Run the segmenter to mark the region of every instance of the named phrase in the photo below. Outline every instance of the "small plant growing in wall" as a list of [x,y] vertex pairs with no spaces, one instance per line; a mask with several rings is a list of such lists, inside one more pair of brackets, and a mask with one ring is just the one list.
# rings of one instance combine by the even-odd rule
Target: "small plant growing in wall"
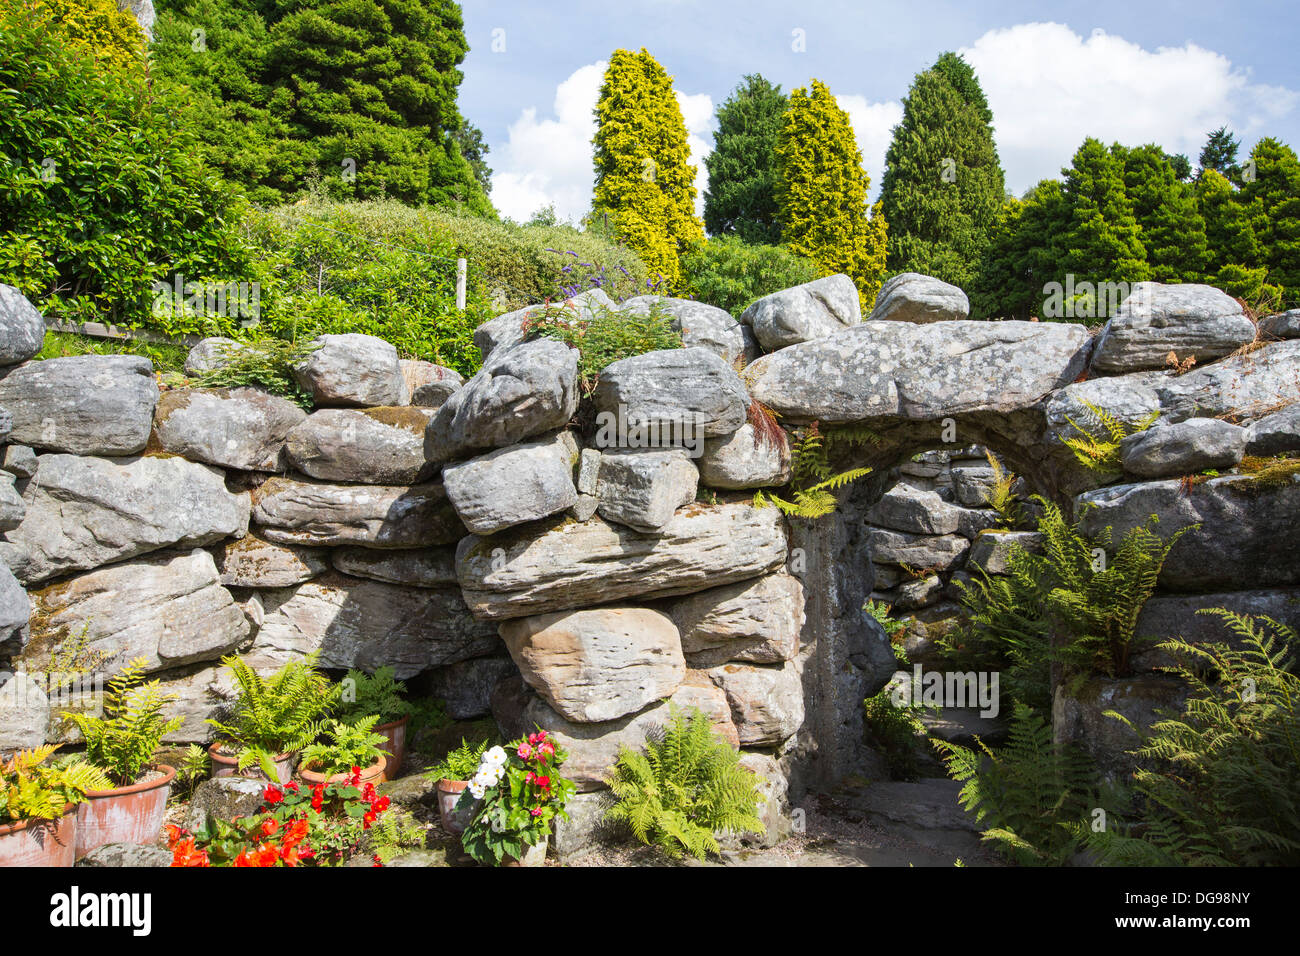
[[1073,418],[1067,416],[1066,420],[1078,434],[1060,439],[1073,453],[1076,459],[1088,469],[1106,480],[1112,480],[1122,473],[1119,453],[1122,441],[1129,436],[1149,429],[1159,417],[1159,411],[1154,411],[1135,424],[1130,424],[1097,405],[1084,401],[1086,412],[1085,423],[1081,424]]
[[847,426],[823,432],[815,421],[803,429],[791,450],[792,462],[791,500],[770,492],[756,491],[753,500],[754,507],[774,506],[789,516],[810,519],[820,518],[835,511],[837,502],[834,492],[871,473],[870,467],[853,468],[836,473],[830,463],[830,451],[837,445],[856,445],[879,442],[879,436],[862,426]]

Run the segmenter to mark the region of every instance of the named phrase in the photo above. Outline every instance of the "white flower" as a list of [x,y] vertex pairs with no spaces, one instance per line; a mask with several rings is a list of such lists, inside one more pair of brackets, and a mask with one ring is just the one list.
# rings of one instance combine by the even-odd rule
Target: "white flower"
[[500,746],[495,746],[485,753],[482,759],[484,763],[490,766],[497,767],[503,766],[507,758],[504,749]]
[[497,782],[493,775],[491,770],[486,768],[480,768],[471,781],[481,787],[486,787],[493,786]]
[[485,795],[486,791],[485,787],[481,786],[477,782],[471,781],[468,788],[472,795],[476,799],[483,799]]

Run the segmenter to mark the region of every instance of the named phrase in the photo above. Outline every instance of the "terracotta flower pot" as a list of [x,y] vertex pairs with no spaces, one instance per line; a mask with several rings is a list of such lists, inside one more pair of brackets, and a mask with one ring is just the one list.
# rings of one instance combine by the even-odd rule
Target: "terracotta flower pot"
[[86,791],[86,800],[77,806],[76,857],[80,858],[98,847],[108,843],[152,844],[157,841],[163,823],[170,786],[176,774],[175,769],[167,765],[159,765],[151,769],[158,772],[160,776],[121,788]]
[[76,808],[69,803],[61,817],[55,820],[26,820],[0,826],[0,867],[72,867],[75,861],[77,826]]
[[[346,783],[351,779],[352,773],[346,773],[327,775],[313,771],[305,767],[300,767],[298,772],[301,779],[309,785],[339,783]],[[369,782],[378,782],[383,779],[383,773],[386,766],[386,758],[381,755],[371,766],[361,771],[359,785],[363,786]]]
[[[238,760],[237,756],[224,750],[220,743],[214,743],[208,750],[212,765],[212,777],[240,776],[267,779],[259,764],[253,764],[241,772],[238,768]],[[294,761],[297,753],[287,752],[275,755],[274,762],[277,772],[277,782],[283,784],[289,782],[292,778]]]
[[538,867],[544,865],[549,843],[549,835],[542,838],[538,843],[525,849],[523,856],[519,859],[504,859],[501,866],[510,867]]
[[391,755],[387,760],[382,779],[388,780],[393,779],[400,775],[405,755],[407,726],[410,719],[409,714],[396,721],[374,727],[374,733],[385,735],[387,742],[382,748]]
[[439,780],[436,790],[442,828],[449,833],[457,836],[463,833],[478,811],[481,801],[475,800],[472,806],[463,810],[457,810],[456,805],[468,786],[468,781],[460,781],[443,778]]

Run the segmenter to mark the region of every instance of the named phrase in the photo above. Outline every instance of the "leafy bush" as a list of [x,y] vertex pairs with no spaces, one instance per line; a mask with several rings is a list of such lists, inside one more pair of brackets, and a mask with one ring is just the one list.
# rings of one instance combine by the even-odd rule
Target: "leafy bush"
[[595,304],[591,318],[583,318],[571,304],[565,303],[530,312],[524,326],[526,333],[558,340],[579,351],[578,371],[580,391],[584,397],[590,396],[598,384],[600,372],[615,361],[653,351],[683,348],[680,334],[672,329],[670,317],[658,307],[652,307],[647,315],[614,310]]
[[139,355],[148,358],[157,372],[183,374],[184,365],[189,351],[188,347],[168,342],[151,342],[139,339],[102,339],[71,333],[66,333],[50,330],[46,332],[41,352],[35,357],[39,360],[61,357],[95,354],[100,355]]
[[107,685],[104,703],[105,717],[70,713],[64,715],[73,720],[85,738],[87,760],[110,775],[117,787],[133,784],[150,764],[164,736],[180,727],[184,721],[179,717],[167,718],[162,711],[176,700],[176,695],[163,693],[158,680],[143,682],[143,668],[148,661],[142,657],[130,661]]
[[[1124,865],[1295,866],[1300,864],[1300,686],[1294,655],[1300,640],[1296,630],[1264,616],[1247,616],[1219,608],[1199,611],[1220,616],[1242,646],[1197,646],[1180,639],[1159,645],[1176,659],[1175,672],[1190,688],[1182,715],[1167,715],[1150,729],[1140,747],[1131,752],[1145,762],[1135,774],[1135,786],[1144,808],[1138,825],[1091,834],[1089,844],[1105,862]],[[1133,725],[1113,711],[1107,715]]]
[[114,0],[30,0],[29,4],[39,17],[52,24],[57,24],[59,31],[79,53],[94,58],[111,69],[142,68],[144,60],[145,37],[133,15],[119,9]]
[[272,339],[263,339],[230,346],[223,350],[221,365],[200,375],[194,382],[197,387],[214,388],[231,388],[254,386],[284,397],[310,411],[314,403],[311,393],[301,388],[293,375],[293,368],[305,360],[317,346]]
[[640,842],[658,847],[675,860],[687,853],[699,859],[721,852],[714,833],[718,831],[763,833],[763,826],[756,814],[759,796],[754,775],[740,764],[738,753],[714,734],[709,719],[697,710],[684,711],[670,704],[670,724],[649,735],[642,752],[622,746],[608,782],[617,802],[605,813],[608,820],[628,825]]
[[150,324],[168,334],[220,332],[226,328],[223,322],[189,316],[169,322],[150,317],[152,283],[181,272],[187,280],[224,282],[248,276],[248,253],[229,224],[240,213],[233,193],[198,160],[191,112],[164,84],[151,82],[136,64],[114,68],[79,52],[76,40],[32,4],[10,3],[0,9],[0,142],[5,143],[0,162],[0,272],[48,316],[78,321],[107,319],[129,325]]
[[345,720],[355,720],[359,718],[374,715],[378,717],[378,724],[393,722],[412,714],[415,707],[403,697],[407,685],[394,679],[394,669],[390,666],[382,666],[371,675],[359,670],[350,669],[343,682],[344,689],[338,715]]
[[369,769],[382,756],[392,756],[378,746],[388,739],[382,734],[374,733],[373,729],[379,718],[374,714],[349,722],[331,719],[321,735],[327,739],[306,745],[301,751],[301,762],[304,767],[327,776],[347,773],[354,768]]
[[750,244],[734,236],[719,236],[690,247],[682,257],[683,286],[679,293],[725,309],[737,317],[754,301],[774,292],[814,280],[818,274],[815,263],[779,246]]

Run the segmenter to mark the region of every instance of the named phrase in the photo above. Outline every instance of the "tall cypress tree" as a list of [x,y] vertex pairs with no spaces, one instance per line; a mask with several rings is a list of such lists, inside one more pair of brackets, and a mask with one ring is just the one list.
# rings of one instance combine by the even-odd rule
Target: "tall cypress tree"
[[878,202],[868,217],[867,204],[869,181],[849,118],[824,83],[813,79],[810,88],[797,88],[791,94],[778,139],[776,193],[784,243],[794,252],[814,261],[824,276],[844,272],[856,282],[864,313],[871,308],[885,275],[886,222]]
[[619,49],[611,55],[596,109],[597,129],[595,136],[595,212],[609,212],[623,241],[638,252],[650,271],[660,275],[670,290],[680,284],[680,256],[692,244],[703,239],[703,228],[694,212],[696,167],[689,163],[688,133],[668,73],[644,48],[638,53]]
[[1242,175],[1243,181],[1237,199],[1249,212],[1255,233],[1260,241],[1263,263],[1268,269],[1267,283],[1282,288],[1285,304],[1300,303],[1300,160],[1292,149],[1272,137],[1260,140],[1251,152],[1250,160]]
[[788,105],[787,96],[760,75],[744,76],[744,81],[717,110],[718,128],[714,135],[714,149],[704,160],[709,176],[704,205],[704,224],[710,235],[734,235],[748,243],[779,244],[781,231],[775,197],[775,153],[782,117]]
[[880,200],[889,226],[888,261],[890,272],[913,271],[929,274],[961,286],[969,285],[976,275],[1004,200],[1005,182],[994,142],[989,107],[973,70],[959,55],[945,52],[931,69],[917,75],[903,103],[904,113],[887,153]]
[[1125,189],[1140,227],[1152,280],[1170,283],[1201,281],[1209,259],[1204,220],[1199,212],[1192,189],[1180,180],[1169,156],[1157,145],[1150,144],[1130,149],[1112,148],[1123,163]]

